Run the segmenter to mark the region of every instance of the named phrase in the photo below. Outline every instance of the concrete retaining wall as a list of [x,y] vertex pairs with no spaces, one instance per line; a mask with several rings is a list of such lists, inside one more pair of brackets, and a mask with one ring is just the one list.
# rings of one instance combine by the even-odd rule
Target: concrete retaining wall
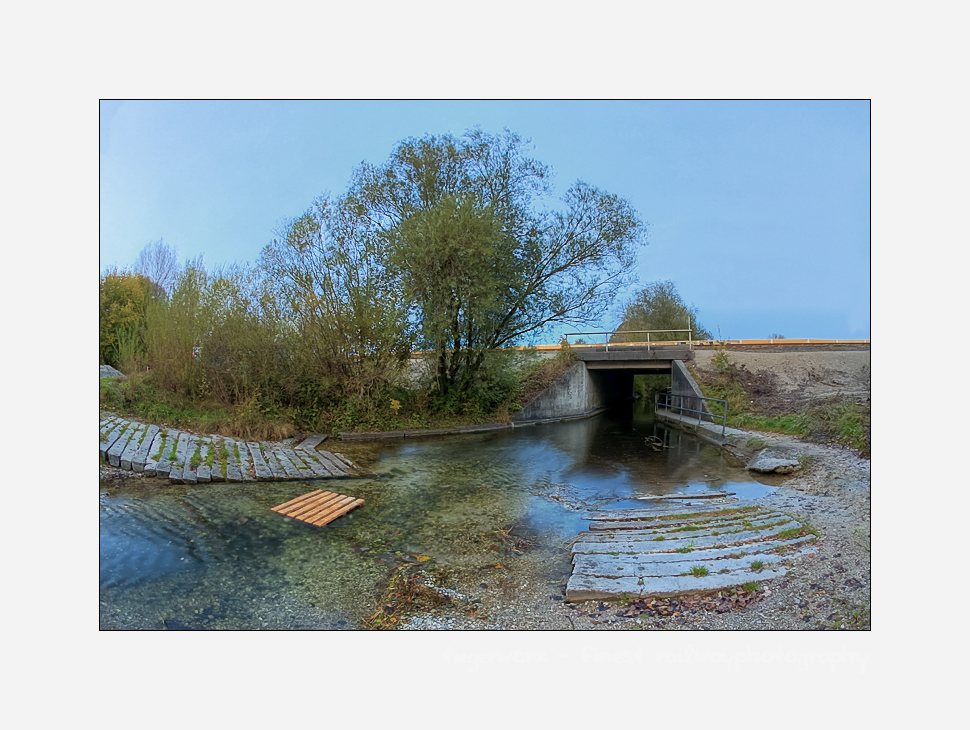
[[[671,368],[671,406],[689,408],[703,411],[704,415],[700,416],[703,421],[714,422],[704,400],[699,400],[704,397],[702,392],[682,361],[673,360]],[[686,414],[696,417],[697,413]]]
[[585,365],[580,362],[575,363],[543,392],[512,417],[513,422],[524,422],[554,418],[574,416],[605,406],[603,399],[599,398]]
[[589,371],[584,362],[577,362],[543,392],[512,417],[512,421],[517,424],[539,421],[589,417],[606,409],[611,403],[631,398],[633,391],[633,375],[629,373]]

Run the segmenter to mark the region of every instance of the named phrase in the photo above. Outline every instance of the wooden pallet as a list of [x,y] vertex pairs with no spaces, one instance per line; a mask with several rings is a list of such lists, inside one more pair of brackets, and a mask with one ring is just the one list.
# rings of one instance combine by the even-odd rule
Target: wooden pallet
[[333,493],[321,490],[316,490],[272,508],[273,512],[317,526],[323,526],[333,521],[364,503],[363,499]]

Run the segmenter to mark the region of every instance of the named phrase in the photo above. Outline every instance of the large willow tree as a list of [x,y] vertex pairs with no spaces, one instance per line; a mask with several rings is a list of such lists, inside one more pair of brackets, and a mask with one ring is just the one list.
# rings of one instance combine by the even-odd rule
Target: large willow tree
[[327,290],[341,249],[363,252],[364,270],[360,283],[342,296],[328,295],[331,306],[342,308],[356,296],[380,298],[368,317],[379,316],[403,335],[413,333],[415,346],[435,352],[437,386],[444,393],[472,389],[490,350],[517,343],[553,323],[578,325],[602,316],[619,290],[631,281],[637,248],[643,241],[643,224],[628,201],[577,180],[559,201],[551,200],[551,169],[529,156],[521,137],[507,130],[495,136],[476,129],[459,138],[449,134],[403,140],[383,165],[362,164],[355,172],[346,195],[318,207],[311,219],[296,220],[285,238],[268,249],[263,261],[272,262],[278,279],[320,297]]

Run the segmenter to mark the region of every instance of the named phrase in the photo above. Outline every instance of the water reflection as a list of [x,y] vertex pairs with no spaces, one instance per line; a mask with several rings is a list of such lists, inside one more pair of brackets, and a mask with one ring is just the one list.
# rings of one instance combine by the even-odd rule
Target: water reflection
[[[586,421],[543,425],[493,433],[341,446],[341,451],[373,472],[372,478],[326,482],[171,485],[156,479],[108,485],[101,489],[101,628],[353,628],[374,608],[384,576],[403,554],[430,555],[437,570],[472,570],[498,557],[495,531],[511,527],[533,539],[537,550],[555,550],[586,527],[585,508],[642,504],[641,499],[653,495],[727,489],[750,499],[773,488],[753,480],[745,470],[730,466],[717,449],[685,433],[655,424],[649,403],[640,402]],[[271,514],[270,508],[317,487],[365,498],[364,506],[321,529]],[[647,436],[663,447],[650,447]]]

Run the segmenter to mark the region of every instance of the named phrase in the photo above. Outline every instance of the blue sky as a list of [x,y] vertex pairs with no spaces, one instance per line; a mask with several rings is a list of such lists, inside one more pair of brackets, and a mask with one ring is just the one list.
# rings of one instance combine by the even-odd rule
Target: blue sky
[[[870,338],[870,106],[868,102],[575,102],[100,102],[100,268],[131,266],[144,246],[157,238],[177,247],[183,259],[203,255],[209,269],[231,262],[254,262],[282,220],[299,215],[323,192],[342,193],[359,162],[382,163],[401,139],[426,133],[462,132],[476,125],[492,133],[507,127],[533,142],[534,156],[554,169],[557,194],[578,178],[628,199],[649,225],[649,244],[640,251],[638,273],[641,284],[671,278],[686,301],[699,309],[699,322],[723,338],[762,338],[778,332],[790,338]],[[615,306],[597,325],[606,329],[616,324]]]

